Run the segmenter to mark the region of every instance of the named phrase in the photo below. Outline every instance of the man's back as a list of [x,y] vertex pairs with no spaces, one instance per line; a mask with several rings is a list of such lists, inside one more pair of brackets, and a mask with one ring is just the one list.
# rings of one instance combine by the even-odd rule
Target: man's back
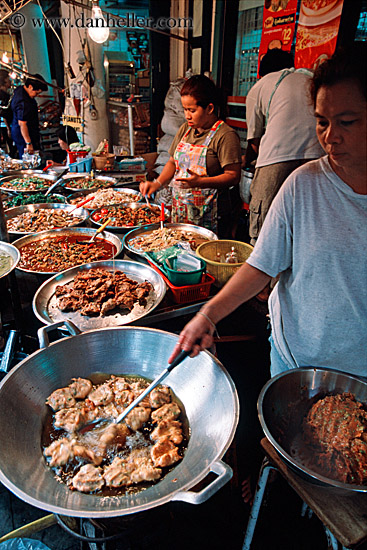
[[[316,122],[308,94],[310,76],[302,72],[292,72],[286,75],[277,88],[275,88],[284,70],[268,73],[254,85],[249,92],[246,101],[246,118],[248,129],[248,139],[261,138],[256,167],[266,166],[271,164],[301,159],[312,159],[320,157],[323,153],[316,136]],[[267,110],[269,115],[266,125]]]

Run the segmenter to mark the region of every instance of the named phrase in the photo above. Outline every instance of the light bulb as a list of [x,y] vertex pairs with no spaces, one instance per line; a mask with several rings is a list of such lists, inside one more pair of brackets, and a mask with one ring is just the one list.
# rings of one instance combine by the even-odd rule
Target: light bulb
[[9,63],[9,59],[5,51],[2,56],[2,61],[7,64]]
[[16,73],[14,71],[10,73],[9,76],[11,79],[15,80],[17,77]]
[[95,42],[101,44],[107,40],[109,36],[109,29],[106,22],[105,18],[103,17],[101,8],[97,5],[93,5],[92,10],[91,26],[88,29],[88,33],[91,39]]

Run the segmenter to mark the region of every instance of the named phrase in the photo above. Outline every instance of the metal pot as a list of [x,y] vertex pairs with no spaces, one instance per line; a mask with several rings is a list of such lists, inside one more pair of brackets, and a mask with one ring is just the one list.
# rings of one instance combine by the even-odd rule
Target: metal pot
[[367,487],[339,482],[322,475],[303,463],[302,442],[301,433],[303,420],[310,408],[317,400],[326,396],[346,392],[354,394],[357,400],[367,405],[367,384],[359,379],[336,370],[315,368],[310,367],[293,369],[278,375],[268,381],[261,391],[258,400],[258,411],[261,424],[265,434],[285,463],[294,471],[307,481],[325,488],[335,493],[348,496],[358,493],[367,493]]
[[[111,498],[73,492],[54,478],[43,457],[40,443],[41,431],[48,411],[44,401],[52,391],[69,383],[72,377],[86,377],[97,371],[112,374],[135,374],[154,379],[167,364],[168,358],[177,340],[177,336],[163,331],[138,327],[123,327],[94,330],[78,334],[79,330],[72,323],[65,321],[68,330],[75,335],[48,345],[48,332],[62,323],[41,328],[39,332],[42,349],[34,353],[23,361],[6,376],[0,385],[0,481],[21,499],[34,506],[53,512],[69,516],[86,517],[112,517],[143,511],[176,500],[197,504],[204,502],[232,477],[232,469],[220,460],[233,439],[239,415],[238,397],[234,384],[224,367],[207,351],[192,359],[188,358],[168,376],[166,382],[184,405],[190,428],[190,440],[183,459],[167,476],[153,486],[136,494]],[[218,476],[199,493],[188,490],[203,479],[211,470]]]

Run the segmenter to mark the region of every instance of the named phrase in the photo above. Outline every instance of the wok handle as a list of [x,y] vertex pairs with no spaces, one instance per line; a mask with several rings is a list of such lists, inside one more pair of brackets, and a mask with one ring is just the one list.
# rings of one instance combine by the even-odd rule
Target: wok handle
[[201,504],[210,498],[232,478],[233,474],[231,467],[219,459],[210,466],[210,471],[218,475],[212,482],[199,492],[189,491],[180,491],[173,496],[172,500],[183,501],[192,504]]
[[68,331],[70,335],[76,336],[82,332],[75,324],[68,320],[64,320],[66,321],[61,321],[47,326],[41,327],[37,332],[38,337],[40,345],[40,349],[46,348],[50,345],[48,334],[49,332],[58,328],[63,327]]

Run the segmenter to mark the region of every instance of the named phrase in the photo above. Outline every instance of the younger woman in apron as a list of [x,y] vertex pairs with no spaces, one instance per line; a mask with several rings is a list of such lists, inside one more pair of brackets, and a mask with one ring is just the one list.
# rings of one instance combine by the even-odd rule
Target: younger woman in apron
[[[145,182],[140,185],[141,192],[149,196],[161,188],[169,185],[172,191],[172,223],[190,223],[210,229],[216,233],[218,232],[218,198],[220,216],[226,213],[230,221],[232,212],[228,189],[238,184],[240,178],[241,158],[240,142],[237,133],[217,117],[214,110],[217,103],[217,92],[214,82],[202,75],[195,75],[186,81],[181,90],[181,99],[187,122],[183,124],[174,139],[169,151],[171,156],[158,178],[152,182]],[[224,232],[224,227],[218,233]]]

